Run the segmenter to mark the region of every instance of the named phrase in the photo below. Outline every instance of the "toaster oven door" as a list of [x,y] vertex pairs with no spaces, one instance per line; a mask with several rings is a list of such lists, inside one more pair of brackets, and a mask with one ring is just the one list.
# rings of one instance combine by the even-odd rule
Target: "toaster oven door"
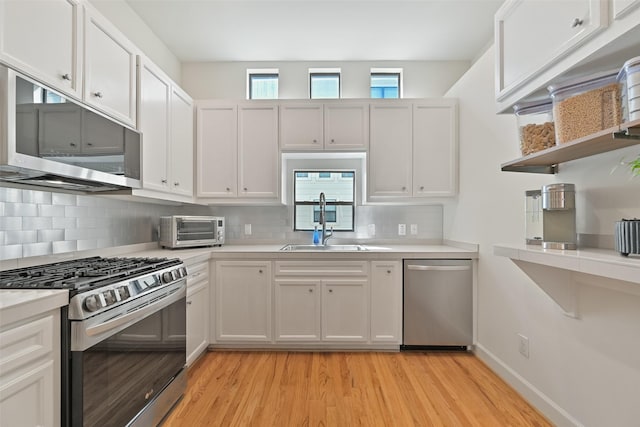
[[216,241],[217,231],[217,222],[213,219],[176,218],[176,241],[179,245],[182,243],[196,243],[211,244]]

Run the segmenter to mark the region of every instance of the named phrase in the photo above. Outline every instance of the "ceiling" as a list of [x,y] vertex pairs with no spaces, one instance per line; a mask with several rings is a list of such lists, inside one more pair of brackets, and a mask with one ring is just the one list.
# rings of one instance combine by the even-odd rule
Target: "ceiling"
[[303,61],[460,60],[474,60],[493,39],[493,17],[503,0],[243,0],[125,0],[178,58],[182,62],[233,61]]

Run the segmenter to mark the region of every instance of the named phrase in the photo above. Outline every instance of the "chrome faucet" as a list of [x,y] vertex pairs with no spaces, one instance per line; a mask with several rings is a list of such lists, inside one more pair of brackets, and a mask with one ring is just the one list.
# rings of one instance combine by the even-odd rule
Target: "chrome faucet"
[[333,235],[333,227],[331,227],[331,231],[327,235],[326,226],[326,200],[324,192],[321,192],[319,198],[319,208],[320,206],[319,222],[322,226],[322,230],[321,243],[323,246],[326,245],[326,241]]

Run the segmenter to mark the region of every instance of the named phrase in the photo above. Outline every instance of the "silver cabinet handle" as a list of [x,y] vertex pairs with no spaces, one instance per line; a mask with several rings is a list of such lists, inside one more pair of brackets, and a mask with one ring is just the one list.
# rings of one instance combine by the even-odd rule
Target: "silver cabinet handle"
[[98,92],[100,91],[96,92],[93,95],[97,98],[102,98],[103,96],[102,92]]
[[433,266],[413,265],[409,265],[406,267],[410,270],[423,271],[463,271],[470,270],[470,266]]
[[572,28],[575,28],[582,25],[584,21],[583,20],[579,18],[575,18],[572,23]]
[[71,81],[71,78],[69,74],[67,72],[60,77],[64,80]]

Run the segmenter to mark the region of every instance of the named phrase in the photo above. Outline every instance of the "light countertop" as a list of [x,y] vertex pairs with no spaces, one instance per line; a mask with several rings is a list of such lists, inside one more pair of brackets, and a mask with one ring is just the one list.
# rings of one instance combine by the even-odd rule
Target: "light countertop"
[[68,290],[0,290],[0,328],[13,323],[59,308],[68,304]]

